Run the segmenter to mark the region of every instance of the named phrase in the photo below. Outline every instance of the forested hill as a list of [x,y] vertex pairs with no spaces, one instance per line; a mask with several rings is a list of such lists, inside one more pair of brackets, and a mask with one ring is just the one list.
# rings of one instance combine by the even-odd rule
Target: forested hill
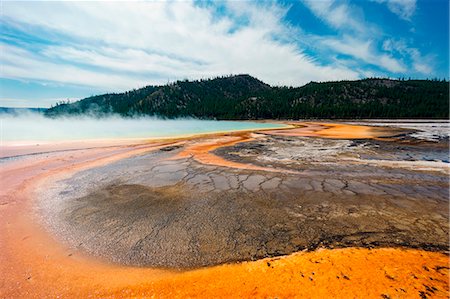
[[249,75],[238,75],[207,80],[191,81],[180,81],[162,86],[150,86],[122,93],[93,96],[73,103],[61,103],[47,110],[46,116],[56,116],[70,114],[98,113],[103,114],[115,113],[127,116],[138,115],[152,115],[172,118],[188,116],[202,118],[231,119],[290,119],[313,118],[449,118],[449,82],[433,80],[406,80],[372,79],[318,83],[313,82],[301,87],[272,87]]

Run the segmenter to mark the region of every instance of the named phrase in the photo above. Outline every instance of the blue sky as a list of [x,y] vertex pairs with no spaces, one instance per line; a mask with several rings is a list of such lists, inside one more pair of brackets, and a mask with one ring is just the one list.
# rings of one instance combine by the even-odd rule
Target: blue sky
[[17,107],[47,107],[59,100],[77,99],[105,92],[119,92],[152,84],[162,84],[179,79],[198,79],[230,74],[248,73],[272,85],[300,86],[312,81],[322,81],[363,78],[377,76],[397,78],[449,78],[449,0],[364,0],[354,1],[310,0],[285,1],[204,1],[78,2],[47,2],[1,1],[0,106]]

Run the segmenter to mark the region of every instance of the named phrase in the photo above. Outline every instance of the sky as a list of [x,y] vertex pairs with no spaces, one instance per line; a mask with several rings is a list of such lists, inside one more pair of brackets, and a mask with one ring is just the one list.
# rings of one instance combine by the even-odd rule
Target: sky
[[159,85],[178,80],[193,80],[233,74],[249,74],[271,85],[301,86],[312,81],[350,80],[371,77],[410,78],[449,78],[449,0],[360,0],[232,1],[63,1],[31,2],[2,0],[0,24],[0,107],[47,107],[61,100],[73,100],[108,92],[120,92],[149,85]]

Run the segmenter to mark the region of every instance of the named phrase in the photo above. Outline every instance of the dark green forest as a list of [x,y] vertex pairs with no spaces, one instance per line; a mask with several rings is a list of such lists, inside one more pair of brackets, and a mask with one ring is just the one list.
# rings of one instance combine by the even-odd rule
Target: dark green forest
[[307,119],[311,118],[332,119],[383,118],[449,118],[449,82],[442,80],[399,80],[372,78],[354,81],[342,81],[318,83],[312,82],[300,87],[272,87],[257,79],[248,75],[237,75],[205,80],[189,81],[179,81],[163,86],[150,86],[121,93],[113,93],[89,97],[73,103],[61,102],[46,111],[46,115],[52,117],[70,114],[90,114],[100,115],[119,114],[123,116],[148,115],[168,118],[187,117],[222,119]]

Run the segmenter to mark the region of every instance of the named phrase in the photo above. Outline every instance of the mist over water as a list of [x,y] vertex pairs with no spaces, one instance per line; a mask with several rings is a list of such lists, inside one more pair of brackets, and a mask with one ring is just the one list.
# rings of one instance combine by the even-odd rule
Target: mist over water
[[264,128],[278,128],[285,125],[264,123],[229,121],[201,120],[188,118],[169,120],[161,119],[154,117],[147,117],[125,118],[118,116],[113,116],[98,118],[90,116],[74,117],[48,118],[39,113],[31,112],[23,112],[14,114],[6,113],[0,114],[0,118],[1,126],[0,131],[2,144],[13,144],[17,145],[35,143],[48,143],[64,141],[108,139],[143,138],[156,138],[180,136],[192,134],[210,133],[222,131],[227,131]]

